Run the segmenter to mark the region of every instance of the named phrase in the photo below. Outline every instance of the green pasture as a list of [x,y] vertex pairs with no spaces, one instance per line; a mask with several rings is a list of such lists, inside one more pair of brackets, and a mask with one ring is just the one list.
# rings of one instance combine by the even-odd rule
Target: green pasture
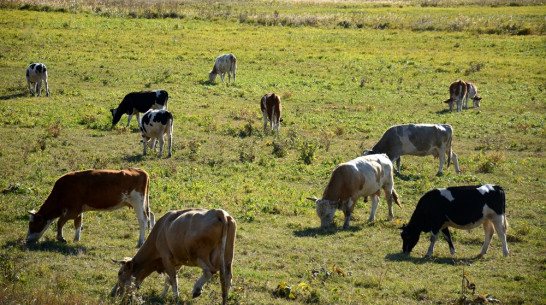
[[[81,242],[74,243],[72,221],[65,226],[66,245],[55,241],[56,221],[36,245],[24,245],[30,210],[39,208],[60,175],[73,170],[143,168],[151,175],[151,207],[157,219],[170,209],[195,208],[223,208],[236,219],[238,226],[230,304],[452,304],[460,300],[464,270],[477,289],[466,293],[469,299],[490,294],[504,304],[546,304],[545,163],[546,73],[545,5],[541,2],[523,1],[454,5],[448,1],[330,4],[253,1],[220,3],[201,1],[162,7],[142,1],[92,5],[88,0],[75,7],[61,1],[24,5],[15,1],[1,1],[0,12],[0,304],[150,304],[175,303],[171,293],[162,299],[163,277],[153,273],[132,299],[112,299],[108,295],[116,280],[118,267],[110,260],[134,256],[139,227],[133,210],[84,213]],[[402,201],[402,210],[395,206],[395,220],[389,222],[383,197],[374,223],[367,223],[371,204],[358,201],[350,229],[342,231],[343,213],[337,214],[335,227],[322,230],[312,202],[305,197],[320,196],[336,164],[353,159],[375,144],[387,127],[404,123],[448,123],[454,127],[453,149],[458,155],[462,173],[456,176],[452,165],[439,178],[437,158],[402,156],[402,172],[395,177],[395,187]],[[495,234],[488,255],[477,259],[484,237],[481,227],[470,231],[452,230],[457,255],[451,256],[446,241],[440,240],[431,259],[423,259],[429,243],[425,233],[410,256],[403,255],[398,227],[408,221],[420,196],[434,187],[496,183],[506,189],[509,257],[503,257],[501,244]],[[170,94],[169,109],[174,115],[173,157],[158,159],[156,151],[143,157],[136,120],[126,129],[127,116],[112,129],[110,113],[130,91],[166,89]],[[180,304],[219,304],[221,297],[218,275],[213,277],[200,298],[191,300],[191,290],[201,270],[184,266],[179,273]],[[482,107],[451,114],[446,103],[449,84],[459,78],[476,83]],[[284,121],[279,136],[263,132],[259,99],[270,91],[282,96]],[[51,96],[30,97],[25,80],[26,66],[38,61],[48,66]],[[231,52],[237,56],[237,82],[229,84],[207,82],[215,56]]]

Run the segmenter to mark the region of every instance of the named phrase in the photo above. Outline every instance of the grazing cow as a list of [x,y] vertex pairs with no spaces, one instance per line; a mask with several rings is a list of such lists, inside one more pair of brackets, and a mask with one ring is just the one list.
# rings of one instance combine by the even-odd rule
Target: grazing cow
[[140,127],[142,133],[143,155],[146,155],[147,147],[149,143],[154,150],[158,138],[159,140],[160,149],[158,157],[162,156],[165,134],[167,135],[168,149],[168,157],[172,156],[172,143],[173,121],[172,114],[166,110],[151,110],[144,114]]
[[451,111],[453,110],[454,103],[456,103],[457,107],[457,112],[461,111],[462,110],[463,100],[467,98],[467,86],[465,82],[461,80],[459,80],[454,82],[450,84],[449,90],[450,98],[444,101],[444,103],[448,103]]
[[42,80],[45,84],[46,90],[46,96],[49,96],[49,92],[47,76],[47,69],[45,65],[41,63],[33,63],[27,68],[26,73],[26,78],[28,87],[30,94],[34,96],[37,92],[38,96],[41,94]]
[[128,115],[127,127],[129,126],[133,115],[136,114],[138,123],[140,126],[140,113],[144,113],[151,109],[167,109],[168,97],[167,91],[163,90],[158,90],[154,91],[134,92],[127,94],[117,108],[111,110],[112,115],[113,117],[112,126],[116,125],[124,114]]
[[210,82],[213,82],[219,73],[224,84],[225,73],[229,74],[228,75],[229,82],[231,82],[231,75],[232,75],[235,83],[237,63],[236,62],[236,57],[231,53],[225,54],[216,58],[214,67],[209,73],[209,78]]
[[124,260],[114,261],[122,265],[118,273],[118,280],[111,292],[111,296],[122,295],[127,287],[133,284],[138,288],[144,279],[155,271],[166,274],[163,296],[165,296],[171,285],[175,299],[178,298],[178,286],[177,272],[183,265],[200,267],[204,273],[195,284],[193,290],[193,298],[200,296],[204,285],[216,272],[220,271],[220,279],[222,286],[222,304],[227,304],[227,300],[232,278],[232,268],[236,231],[236,222],[226,211],[218,209],[207,210],[199,209],[188,209],[186,210],[170,211],[160,218],[142,247],[133,258],[125,258]]
[[477,95],[477,88],[473,83],[469,82],[465,82],[467,86],[467,94],[465,100],[465,108],[468,108],[468,100],[469,98],[473,100],[473,108],[480,107],[480,102],[482,98]]
[[55,219],[59,218],[58,223],[57,240],[65,242],[62,230],[64,225],[68,220],[73,219],[76,230],[74,241],[79,241],[81,232],[82,212],[96,210],[105,211],[112,211],[127,206],[134,208],[139,222],[140,234],[137,247],[141,246],[144,241],[146,226],[153,227],[155,222],[155,218],[149,207],[149,175],[142,169],[129,168],[124,170],[86,170],[67,173],[57,180],[50,194],[38,211],[30,211],[31,216],[26,241],[30,242],[37,241]]
[[368,220],[370,222],[374,220],[381,190],[383,188],[389,209],[389,220],[393,220],[392,198],[399,207],[401,207],[399,199],[394,187],[392,163],[385,154],[377,154],[375,155],[363,156],[337,166],[332,173],[330,180],[324,191],[323,195],[321,199],[313,198],[306,198],[316,203],[316,211],[321,221],[321,227],[328,227],[332,221],[334,217],[336,209],[342,210],[345,217],[343,228],[345,229],[349,228],[349,222],[357,200],[362,197],[372,196],[372,207],[370,216]]
[[270,120],[270,126],[271,130],[275,129],[278,135],[279,133],[280,123],[284,121],[281,117],[282,106],[280,97],[276,94],[272,93],[271,94],[267,94],[262,97],[260,105],[263,114],[264,126],[264,132],[266,131],[267,125],[267,121]]
[[403,125],[396,125],[389,128],[382,136],[378,143],[370,150],[363,153],[363,155],[383,153],[387,154],[393,164],[396,160],[397,172],[401,171],[400,170],[401,155],[412,155],[421,156],[432,155],[440,158],[440,163],[438,175],[442,173],[446,152],[448,157],[447,165],[449,166],[452,157],[456,173],[460,173],[457,155],[452,150],[452,141],[453,131],[451,125],[433,124],[407,124]]
[[506,240],[506,232],[508,225],[505,214],[505,195],[503,187],[487,184],[479,186],[466,186],[442,188],[431,190],[421,197],[408,224],[403,226],[401,234],[403,245],[403,252],[409,254],[417,243],[421,232],[431,232],[430,239],[431,243],[426,255],[427,258],[433,254],[434,245],[441,230],[448,243],[453,256],[455,252],[448,227],[452,227],[460,229],[469,230],[483,224],[485,239],[480,255],[486,254],[495,229],[502,242],[504,256],[508,256],[509,252]]

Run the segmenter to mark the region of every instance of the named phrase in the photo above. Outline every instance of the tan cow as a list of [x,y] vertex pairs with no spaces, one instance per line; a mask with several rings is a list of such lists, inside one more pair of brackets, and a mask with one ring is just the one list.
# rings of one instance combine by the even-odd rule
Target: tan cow
[[267,126],[267,122],[269,119],[271,130],[275,129],[278,135],[279,133],[280,123],[284,121],[281,117],[282,106],[280,97],[276,93],[271,93],[263,96],[260,103],[260,107],[263,115],[264,127],[264,132],[266,132]]
[[188,209],[168,212],[158,220],[144,244],[133,258],[125,258],[124,260],[114,261],[122,265],[118,273],[118,280],[111,292],[111,296],[123,294],[127,288],[133,284],[138,288],[146,277],[155,271],[166,274],[165,287],[163,291],[164,297],[171,285],[175,299],[178,298],[177,277],[178,270],[184,265],[201,267],[203,274],[194,285],[193,298],[201,295],[203,285],[219,270],[222,287],[222,304],[226,304],[231,283],[236,229],[236,222],[226,211],[218,209],[207,210],[199,209]]
[[455,103],[457,107],[457,112],[461,111],[462,110],[463,102],[467,97],[467,86],[465,82],[461,80],[459,80],[452,83],[451,84],[449,88],[450,98],[445,101],[444,102],[444,103],[448,103],[450,108],[450,111],[452,111]]
[[90,210],[112,211],[127,206],[134,208],[139,222],[140,232],[137,248],[141,246],[144,241],[146,226],[153,227],[155,222],[154,214],[149,210],[149,175],[142,169],[129,168],[124,170],[87,170],[67,173],[57,180],[50,194],[37,212],[32,209],[26,241],[30,242],[37,241],[55,219],[59,218],[58,223],[57,240],[65,242],[62,230],[65,223],[69,220],[74,219],[74,224],[76,229],[74,241],[79,241],[81,231],[82,213]]
[[316,210],[321,222],[321,227],[328,227],[334,218],[336,209],[340,209],[344,212],[345,219],[343,228],[348,229],[351,216],[357,201],[361,197],[372,196],[372,208],[370,216],[368,220],[370,222],[374,220],[379,201],[380,192],[383,188],[389,209],[389,215],[388,219],[392,220],[394,216],[393,212],[392,203],[393,198],[397,206],[401,206],[398,196],[394,188],[393,173],[393,166],[387,155],[383,154],[373,154],[375,155],[363,156],[342,164],[335,168],[331,175],[330,180],[324,191],[323,195],[321,199],[313,198],[306,198],[316,203]]

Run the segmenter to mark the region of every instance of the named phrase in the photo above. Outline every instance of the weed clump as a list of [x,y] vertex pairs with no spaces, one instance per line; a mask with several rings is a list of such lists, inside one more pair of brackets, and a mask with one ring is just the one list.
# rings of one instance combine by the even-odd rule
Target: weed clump
[[480,159],[486,158],[478,165],[478,171],[481,173],[492,173],[496,167],[500,165],[505,162],[505,160],[504,153],[500,152],[491,152],[484,156],[483,157],[481,151],[480,154]]
[[273,149],[272,153],[278,158],[282,158],[286,156],[287,154],[287,147],[286,149],[287,144],[284,141],[276,139],[272,142]]
[[239,160],[244,163],[247,162],[253,162],[256,158],[256,154],[254,144],[254,142],[243,142],[243,143],[240,148],[239,156]]
[[316,139],[311,139],[313,140],[306,140],[301,143],[299,147],[300,155],[300,160],[304,162],[307,165],[311,164],[315,158],[315,153],[317,149],[319,146]]

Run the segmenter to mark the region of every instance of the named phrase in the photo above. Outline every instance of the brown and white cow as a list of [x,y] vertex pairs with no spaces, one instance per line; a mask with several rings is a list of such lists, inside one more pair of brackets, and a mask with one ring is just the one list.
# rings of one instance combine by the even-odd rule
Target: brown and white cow
[[277,134],[279,134],[280,123],[283,122],[281,115],[282,108],[280,96],[274,93],[270,93],[263,96],[260,103],[260,107],[263,115],[264,127],[264,132],[266,132],[267,126],[267,122],[269,119],[271,131],[276,130]]
[[155,271],[166,274],[166,278],[163,296],[165,296],[171,285],[175,299],[178,298],[177,277],[178,270],[184,265],[200,267],[204,273],[195,284],[193,290],[193,298],[201,296],[203,285],[219,270],[222,287],[222,304],[226,304],[231,283],[232,275],[232,265],[236,232],[236,222],[226,211],[218,209],[207,210],[199,209],[187,209],[168,212],[158,220],[144,244],[133,258],[125,258],[124,260],[114,261],[122,265],[118,273],[118,280],[111,292],[111,296],[123,294],[127,288],[133,284],[138,288],[143,280]]
[[231,53],[227,54],[223,54],[215,59],[215,64],[213,68],[209,73],[209,78],[210,82],[213,82],[218,74],[219,74],[223,83],[224,83],[225,74],[227,73],[228,75],[229,82],[231,82],[231,76],[233,76],[234,83],[235,82],[237,63],[236,57]]
[[336,209],[342,210],[345,217],[343,228],[345,229],[349,228],[349,222],[357,200],[362,197],[372,196],[372,207],[370,216],[368,220],[370,222],[374,220],[379,201],[380,192],[383,188],[389,209],[389,214],[388,219],[392,220],[394,216],[393,212],[392,203],[393,198],[397,205],[401,207],[397,194],[394,188],[393,173],[393,167],[391,162],[385,154],[374,154],[376,155],[363,156],[337,166],[332,173],[330,180],[324,191],[323,195],[321,199],[313,198],[306,198],[316,203],[316,211],[321,221],[321,227],[328,227],[332,221],[334,217]]
[[450,98],[444,101],[444,103],[449,103],[450,111],[454,110],[453,109],[455,103],[457,107],[457,112],[461,111],[462,110],[463,102],[467,97],[467,87],[466,83],[462,80],[459,80],[454,82],[450,84],[449,90]]
[[465,100],[465,108],[468,108],[468,99],[472,99],[473,101],[473,108],[480,107],[480,102],[482,98],[478,96],[477,92],[477,88],[474,83],[469,82],[465,82],[467,86],[467,94]]
[[37,241],[55,219],[59,218],[58,223],[57,240],[65,242],[62,230],[65,223],[69,220],[74,219],[74,224],[76,229],[74,241],[79,241],[81,231],[82,213],[86,211],[98,210],[103,211],[112,211],[127,206],[134,208],[139,222],[140,232],[137,248],[141,246],[144,241],[146,226],[153,227],[155,222],[154,214],[149,209],[149,175],[142,169],[129,168],[124,170],[86,170],[67,173],[57,180],[50,194],[38,211],[30,211],[29,229],[26,238],[27,242]]
[[456,173],[460,173],[457,155],[452,150],[452,144],[453,130],[450,125],[438,124],[404,124],[390,127],[382,136],[378,143],[370,150],[364,152],[363,155],[385,153],[390,159],[393,164],[396,160],[397,173],[400,171],[400,163],[402,155],[408,155],[423,156],[432,155],[436,158],[439,157],[440,161],[438,176],[442,173],[446,152],[448,157],[447,162],[448,167],[452,158],[454,164]]

